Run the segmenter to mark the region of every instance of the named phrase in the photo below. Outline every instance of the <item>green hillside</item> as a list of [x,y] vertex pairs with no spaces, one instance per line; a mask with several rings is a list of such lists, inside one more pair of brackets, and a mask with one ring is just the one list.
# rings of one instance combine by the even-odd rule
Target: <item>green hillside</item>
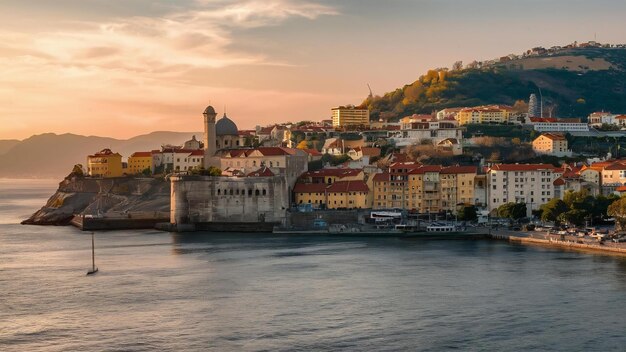
[[384,119],[393,121],[413,113],[426,114],[447,107],[458,107],[491,104],[505,104],[512,105],[518,100],[528,101],[529,95],[534,92],[539,98],[539,87],[543,95],[545,109],[551,109],[554,117],[585,117],[592,112],[602,110],[617,113],[626,113],[626,48],[578,48],[563,51],[549,56],[526,58],[475,68],[452,70],[443,69],[431,70],[414,82],[382,96],[368,97],[361,105],[370,109],[372,120]]

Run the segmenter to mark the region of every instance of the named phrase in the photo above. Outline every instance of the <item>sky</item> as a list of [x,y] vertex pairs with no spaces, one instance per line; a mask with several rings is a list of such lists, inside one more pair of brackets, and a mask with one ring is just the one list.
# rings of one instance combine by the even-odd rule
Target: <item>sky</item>
[[626,2],[603,0],[376,0],[246,0],[1,0],[0,5],[0,139],[25,139],[32,135],[50,132],[126,138],[155,131],[201,131],[202,110],[211,103],[221,116],[225,112],[242,129],[278,122],[328,119],[333,106],[361,103],[368,93],[367,83],[378,96],[412,82],[430,68],[449,67],[456,61],[486,60],[540,46],[562,45],[593,40],[605,43],[626,43],[626,26],[623,20]]

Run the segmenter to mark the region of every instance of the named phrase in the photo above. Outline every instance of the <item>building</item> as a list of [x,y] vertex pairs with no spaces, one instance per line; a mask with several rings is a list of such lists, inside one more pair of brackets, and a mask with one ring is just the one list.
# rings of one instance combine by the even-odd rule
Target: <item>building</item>
[[179,230],[191,226],[196,230],[227,231],[244,231],[249,232],[270,231],[274,225],[285,222],[286,210],[289,206],[289,198],[288,187],[285,182],[285,178],[280,176],[266,177],[231,177],[175,175],[171,177],[171,215],[170,222],[176,225]]
[[363,209],[372,207],[368,201],[369,187],[362,181],[338,181],[326,187],[327,203],[327,209]]
[[327,203],[326,194],[326,189],[328,186],[328,184],[322,183],[296,183],[293,190],[294,195],[294,199],[297,204],[312,204],[316,209],[325,208]]
[[457,114],[465,107],[458,107],[454,108],[446,108],[439,111],[438,111],[436,116],[437,120],[457,120],[456,118]]
[[580,119],[573,118],[571,119],[543,118],[529,118],[527,124],[531,125],[533,129],[539,132],[589,132],[589,125],[585,123],[580,122]]
[[527,204],[527,213],[529,217],[532,210],[535,210],[555,197],[554,185],[553,183],[556,178],[554,173],[555,169],[554,165],[544,164],[497,164],[490,167],[487,172],[488,188],[488,207],[489,211],[493,211],[502,205],[511,202]]
[[339,106],[341,107],[332,108],[332,123],[333,127],[349,127],[351,126],[356,127],[361,126],[365,127],[369,127],[370,123],[369,118],[369,110],[357,108],[353,106]]
[[369,159],[376,157],[380,157],[381,153],[381,149],[374,147],[356,147],[348,149],[346,154],[353,160],[359,160],[366,156]]
[[183,149],[192,150],[199,150],[203,149],[203,143],[197,140],[195,135],[193,135],[191,140],[186,141],[183,145],[182,147]]
[[221,150],[217,155],[219,162],[219,166],[223,171],[227,168],[234,169],[239,169],[243,174],[247,174],[264,166],[268,167],[275,175],[286,177],[288,186],[292,187],[298,177],[308,169],[308,154],[302,150],[282,147],[260,147],[256,148],[248,148],[226,149]]
[[367,209],[372,207],[369,195],[369,188],[365,182],[361,180],[352,180],[350,181],[338,181],[331,184],[319,183],[297,183],[294,187],[294,197],[296,204],[312,204],[314,208],[337,209]]
[[109,149],[107,148],[87,157],[87,172],[89,176],[106,178],[113,177],[119,177],[123,175],[125,171],[122,162],[122,156],[118,153],[114,153]]
[[149,170],[150,174],[154,173],[152,152],[135,152],[128,158],[127,169],[127,173],[132,175],[136,174],[140,174],[145,172],[145,170]]
[[389,136],[395,143],[399,147],[412,145],[421,143],[426,140],[431,141],[435,146],[446,139],[454,139],[461,141],[464,128],[458,126],[458,122],[453,120],[435,120],[429,115],[413,115],[401,119],[401,129],[398,131],[390,131]]
[[535,153],[542,154],[551,155],[560,157],[571,156],[572,152],[568,148],[568,142],[563,134],[553,133],[543,133],[532,142],[532,148]]
[[461,109],[456,115],[456,119],[460,125],[471,124],[505,123],[509,122],[512,113],[512,109],[510,106],[498,105],[489,105],[487,106],[480,106]]

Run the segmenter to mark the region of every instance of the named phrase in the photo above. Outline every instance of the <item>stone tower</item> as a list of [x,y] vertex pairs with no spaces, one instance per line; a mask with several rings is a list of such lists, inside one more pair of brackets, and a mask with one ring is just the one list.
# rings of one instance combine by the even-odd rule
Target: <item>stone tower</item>
[[217,115],[213,107],[209,105],[203,112],[204,120],[204,160],[203,164],[205,169],[207,169],[211,166],[219,167],[219,159],[216,160],[215,156],[216,148],[216,132],[215,128],[216,118]]

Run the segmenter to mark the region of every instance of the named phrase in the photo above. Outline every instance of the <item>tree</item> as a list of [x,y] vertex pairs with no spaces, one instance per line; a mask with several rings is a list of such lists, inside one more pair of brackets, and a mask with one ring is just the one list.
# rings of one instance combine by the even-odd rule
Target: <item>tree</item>
[[299,142],[296,148],[299,149],[308,149],[308,142],[305,140],[303,140]]
[[623,197],[613,202],[608,208],[607,211],[608,215],[613,216],[616,220],[616,224],[619,230],[623,230],[626,229],[626,197]]
[[458,71],[462,70],[463,66],[463,65],[462,61],[456,61],[452,66],[452,71]]
[[145,168],[142,172],[141,171],[142,175],[147,176],[151,176],[152,173],[151,168]]
[[222,172],[223,171],[219,168],[214,166],[210,166],[207,171],[207,172],[209,176],[221,176]]
[[462,205],[458,210],[457,215],[459,220],[466,221],[473,221],[477,219],[477,210],[475,206],[473,205]]
[[518,220],[526,216],[527,212],[526,203],[520,203],[510,202],[502,205],[498,207],[497,212],[498,216],[515,220]]
[[577,209],[573,209],[563,213],[558,217],[560,222],[565,222],[578,226],[584,225],[586,217],[587,217],[587,212],[582,210]]
[[75,164],[70,175],[81,177],[84,176],[84,173],[82,164]]
[[514,112],[519,113],[528,113],[529,108],[528,103],[527,103],[523,100],[517,100],[514,104],[512,108]]
[[542,212],[541,217],[541,221],[549,221],[559,223],[559,216],[569,210],[565,202],[557,198],[554,198],[547,203],[541,206],[540,208]]

